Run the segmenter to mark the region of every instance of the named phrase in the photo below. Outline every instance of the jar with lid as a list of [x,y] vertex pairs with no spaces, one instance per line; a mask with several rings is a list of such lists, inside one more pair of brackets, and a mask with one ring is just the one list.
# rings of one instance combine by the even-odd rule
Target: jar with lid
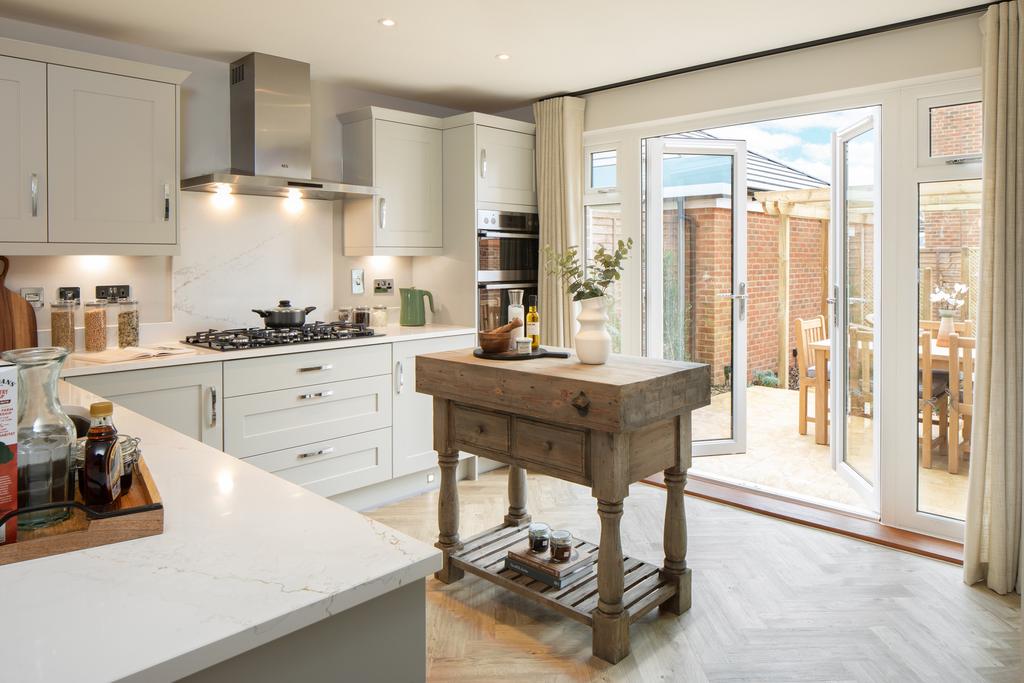
[[352,322],[353,316],[353,307],[341,307],[337,309],[337,315],[338,321],[344,323],[348,323]]
[[550,527],[546,524],[538,522],[529,524],[528,533],[530,550],[535,553],[541,553],[547,551],[549,547],[550,533]]
[[370,325],[370,308],[365,306],[358,306],[354,308],[352,322],[369,327]]
[[138,346],[139,342],[139,312],[138,301],[133,299],[119,299],[118,304],[117,326],[118,332],[118,346],[121,348]]
[[376,305],[372,307],[370,317],[370,327],[375,328],[382,328],[387,326],[388,308],[384,305]]
[[86,303],[84,316],[85,338],[85,351],[90,352],[97,352],[104,351],[107,347],[107,300],[100,299]]
[[74,300],[58,300],[51,303],[51,342],[53,346],[63,348],[70,353],[75,351],[76,347],[75,330],[75,314],[76,304]]
[[554,562],[567,562],[571,559],[573,542],[572,534],[566,530],[555,530],[550,532],[550,540],[551,560]]

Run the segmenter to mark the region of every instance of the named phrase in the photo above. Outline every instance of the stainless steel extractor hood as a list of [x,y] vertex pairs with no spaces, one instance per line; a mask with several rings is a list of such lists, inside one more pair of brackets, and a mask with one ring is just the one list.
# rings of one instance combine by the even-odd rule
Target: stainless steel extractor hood
[[298,195],[310,199],[340,199],[376,195],[375,188],[311,178],[310,148],[311,144],[311,105],[309,64],[260,53],[252,53],[230,64],[230,108],[231,170],[184,179],[181,184],[182,190],[215,192],[228,190],[235,194],[290,197]]

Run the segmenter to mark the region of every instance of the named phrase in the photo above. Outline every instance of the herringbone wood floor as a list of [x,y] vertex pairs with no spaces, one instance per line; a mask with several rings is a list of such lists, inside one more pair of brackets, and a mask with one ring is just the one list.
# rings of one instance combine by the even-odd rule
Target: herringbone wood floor
[[[688,497],[689,559],[693,572],[693,609],[678,618],[651,613],[631,628],[632,654],[614,667],[590,656],[590,630],[470,574],[450,587],[428,578],[428,656],[431,681],[550,681],[573,680],[624,681],[1021,681],[1020,601],[963,585],[958,567]],[[568,529],[589,540],[598,540],[598,519],[588,489],[540,476],[529,476],[529,508],[535,519]],[[660,564],[664,491],[641,484],[632,487],[623,518],[624,553]],[[463,538],[499,523],[506,507],[504,469],[460,485]],[[427,542],[436,535],[436,492],[368,512],[370,516]]]

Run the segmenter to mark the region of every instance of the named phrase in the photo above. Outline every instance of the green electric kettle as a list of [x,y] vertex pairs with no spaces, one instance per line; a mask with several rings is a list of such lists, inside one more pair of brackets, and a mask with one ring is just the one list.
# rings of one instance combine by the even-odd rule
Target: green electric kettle
[[430,291],[409,287],[411,288],[400,288],[401,301],[400,326],[425,326],[425,318],[424,297],[429,298],[431,312],[435,313],[433,297]]

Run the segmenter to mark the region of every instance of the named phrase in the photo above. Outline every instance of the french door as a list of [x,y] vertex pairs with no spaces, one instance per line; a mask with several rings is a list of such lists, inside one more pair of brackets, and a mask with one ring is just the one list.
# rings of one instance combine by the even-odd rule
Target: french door
[[707,363],[711,367],[712,405],[695,411],[693,423],[694,456],[739,453],[746,451],[747,338],[746,231],[747,225],[746,142],[682,137],[658,137],[645,140],[646,171],[645,182],[645,354],[651,357]]
[[880,332],[876,294],[879,288],[881,154],[877,117],[873,114],[844,129],[833,133],[832,204],[830,271],[832,275],[830,368],[830,438],[832,466],[875,513],[879,511],[879,484],[881,473],[879,452],[878,395]]

